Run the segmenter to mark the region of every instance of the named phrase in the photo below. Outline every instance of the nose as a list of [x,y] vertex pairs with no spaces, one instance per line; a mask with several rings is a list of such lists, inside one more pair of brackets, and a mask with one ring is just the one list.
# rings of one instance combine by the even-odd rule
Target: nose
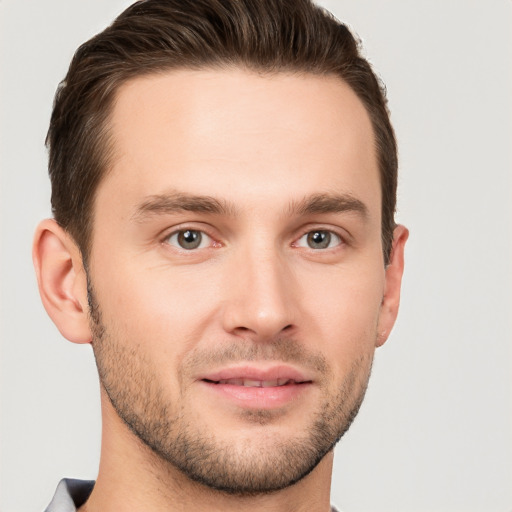
[[232,264],[227,281],[227,294],[223,312],[223,326],[225,331],[229,333],[250,338],[254,341],[264,341],[274,339],[285,332],[290,333],[297,325],[298,314],[297,307],[297,292],[293,273],[283,256],[276,251],[270,249],[261,251],[246,251],[236,256],[236,261]]

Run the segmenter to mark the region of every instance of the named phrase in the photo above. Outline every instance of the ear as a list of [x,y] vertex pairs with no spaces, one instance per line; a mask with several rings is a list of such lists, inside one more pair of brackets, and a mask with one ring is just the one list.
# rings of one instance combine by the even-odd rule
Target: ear
[[386,269],[384,294],[379,315],[378,330],[378,334],[376,342],[377,347],[381,346],[388,338],[397,317],[399,308],[401,284],[404,267],[404,247],[409,235],[408,229],[399,224],[394,231],[393,243],[390,257],[390,261]]
[[36,229],[33,246],[33,260],[37,278],[40,295],[45,309],[63,336],[74,343],[90,343],[92,338],[88,318],[87,281],[80,250],[70,235],[53,219],[48,219],[41,222]]

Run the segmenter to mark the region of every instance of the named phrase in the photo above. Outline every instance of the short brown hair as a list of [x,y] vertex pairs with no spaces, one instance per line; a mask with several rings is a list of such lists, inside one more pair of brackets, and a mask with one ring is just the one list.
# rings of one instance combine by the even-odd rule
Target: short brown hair
[[109,166],[112,145],[109,139],[108,120],[116,91],[126,81],[137,76],[178,68],[217,68],[237,66],[270,73],[286,71],[338,76],[350,86],[365,106],[370,117],[374,132],[382,195],[382,240],[384,259],[388,263],[393,238],[397,177],[397,151],[394,133],[389,120],[384,90],[367,61],[362,57],[358,43],[348,29],[327,11],[315,5],[309,0],[143,0],[135,3],[122,13],[111,25],[78,48],[65,78],[58,87],[46,142],[49,149],[49,170],[52,186],[52,209],[55,219],[74,237],[85,259],[89,255],[95,191]]

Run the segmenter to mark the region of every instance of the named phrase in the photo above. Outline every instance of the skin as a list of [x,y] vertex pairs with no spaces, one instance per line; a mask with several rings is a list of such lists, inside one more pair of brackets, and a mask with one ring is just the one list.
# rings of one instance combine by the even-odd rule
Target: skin
[[[409,232],[402,226],[396,227],[390,264],[385,268],[381,242],[381,197],[372,126],[364,107],[349,87],[335,77],[282,74],[264,76],[240,69],[223,70],[177,71],[135,79],[120,88],[111,120],[114,148],[113,166],[99,186],[95,200],[92,245],[88,269],[91,290],[100,309],[101,326],[90,319],[84,262],[73,240],[52,220],[42,221],[35,236],[34,258],[43,304],[64,336],[75,343],[93,343],[102,382],[103,435],[100,468],[96,486],[83,511],[175,510],[215,510],[328,511],[333,454],[331,449],[309,474],[295,484],[271,493],[232,496],[191,480],[130,431],[109,397],[143,416],[156,416],[159,405],[167,406],[165,418],[182,418],[172,425],[208,439],[238,464],[254,461],[249,470],[265,468],[283,444],[302,445],[315,422],[329,411],[334,418],[329,425],[348,424],[365,392],[375,348],[386,341],[398,311],[404,245]],[[235,363],[264,369],[281,363],[306,375],[309,383],[292,399],[272,407],[249,400],[245,405],[208,388],[201,377]],[[216,212],[191,210],[170,207],[193,195],[211,198],[224,207]],[[179,247],[177,231],[186,229],[204,232],[202,246],[191,251]],[[331,233],[331,243],[326,249],[308,246],[308,232]],[[335,202],[345,204],[341,212],[332,207]]]

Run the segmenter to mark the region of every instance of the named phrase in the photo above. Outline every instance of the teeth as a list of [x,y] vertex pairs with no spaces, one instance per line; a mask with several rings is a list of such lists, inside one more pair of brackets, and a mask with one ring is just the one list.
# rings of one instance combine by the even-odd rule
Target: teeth
[[254,380],[244,379],[243,385],[245,386],[243,387],[262,387],[263,383],[262,381],[258,381]]
[[221,380],[220,379],[219,384],[228,384],[232,385],[243,386],[244,384],[244,380],[240,378],[241,379],[233,379]]
[[219,384],[226,384],[239,386],[250,387],[274,387],[286,385],[295,381],[284,378],[264,381],[247,379],[237,378],[232,379],[227,379],[218,381]]

